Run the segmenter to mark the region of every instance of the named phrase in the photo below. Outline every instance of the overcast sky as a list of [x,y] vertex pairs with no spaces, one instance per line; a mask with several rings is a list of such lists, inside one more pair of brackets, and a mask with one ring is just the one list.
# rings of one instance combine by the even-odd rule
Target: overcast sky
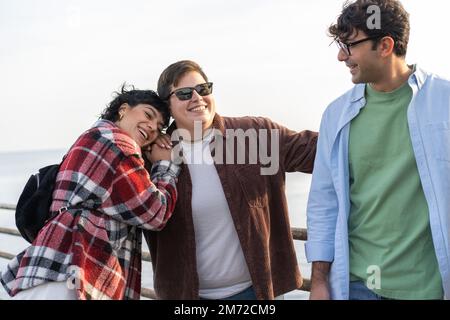
[[[133,84],[140,89],[155,89],[159,74],[169,64],[182,59],[196,60],[214,83],[214,92],[219,114],[232,116],[249,115],[267,116],[295,130],[309,129],[318,130],[321,114],[329,103],[352,86],[348,69],[336,60],[337,49],[326,35],[326,30],[340,12],[343,0],[305,0],[158,0],[95,0],[66,1],[54,0],[0,0],[0,152],[18,150],[68,148],[81,133],[93,124],[102,110],[123,82]],[[446,0],[403,0],[405,7],[410,12],[412,29],[407,60],[450,79],[448,28],[450,6]]]

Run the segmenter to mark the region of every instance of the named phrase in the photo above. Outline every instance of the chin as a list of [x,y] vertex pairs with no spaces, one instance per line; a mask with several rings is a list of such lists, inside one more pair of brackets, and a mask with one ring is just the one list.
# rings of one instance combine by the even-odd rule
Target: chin
[[209,113],[205,114],[199,116],[194,119],[194,121],[201,121],[203,123],[207,122],[212,121],[212,117],[213,118]]
[[360,84],[365,82],[360,79],[361,78],[355,77],[354,77],[353,76],[352,81],[354,84]]

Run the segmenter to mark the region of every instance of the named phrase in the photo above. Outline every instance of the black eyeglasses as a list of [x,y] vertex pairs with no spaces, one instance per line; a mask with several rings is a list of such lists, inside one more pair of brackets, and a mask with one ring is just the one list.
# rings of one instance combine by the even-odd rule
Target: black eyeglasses
[[373,36],[358,40],[353,42],[347,43],[337,40],[335,41],[339,49],[342,49],[346,55],[351,56],[351,52],[350,48],[359,44],[367,41],[372,40],[378,39],[384,37],[380,35],[376,36]]
[[183,101],[190,100],[192,97],[194,89],[200,96],[206,96],[212,94],[213,84],[212,82],[208,82],[206,83],[200,84],[194,87],[190,87],[180,88],[175,90],[169,94],[169,99],[172,94],[175,94],[179,100]]

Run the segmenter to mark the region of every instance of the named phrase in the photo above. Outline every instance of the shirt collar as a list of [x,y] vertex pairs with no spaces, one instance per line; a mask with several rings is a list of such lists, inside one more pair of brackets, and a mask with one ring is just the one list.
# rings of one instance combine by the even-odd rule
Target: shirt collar
[[[425,72],[416,65],[414,65],[410,66],[414,69],[414,71],[410,76],[407,82],[411,85],[409,86],[417,85],[418,89],[420,90],[426,81],[427,75]],[[357,84],[354,88],[351,93],[351,102],[354,103],[364,98],[365,96],[365,88],[366,84]]]

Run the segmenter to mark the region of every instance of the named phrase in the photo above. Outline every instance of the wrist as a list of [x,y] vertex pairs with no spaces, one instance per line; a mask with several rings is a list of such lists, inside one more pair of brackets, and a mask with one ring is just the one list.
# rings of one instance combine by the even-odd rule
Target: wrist
[[321,284],[326,283],[328,283],[329,274],[331,263],[327,262],[321,262],[317,261],[319,262],[313,262],[312,269],[311,279],[313,283]]

